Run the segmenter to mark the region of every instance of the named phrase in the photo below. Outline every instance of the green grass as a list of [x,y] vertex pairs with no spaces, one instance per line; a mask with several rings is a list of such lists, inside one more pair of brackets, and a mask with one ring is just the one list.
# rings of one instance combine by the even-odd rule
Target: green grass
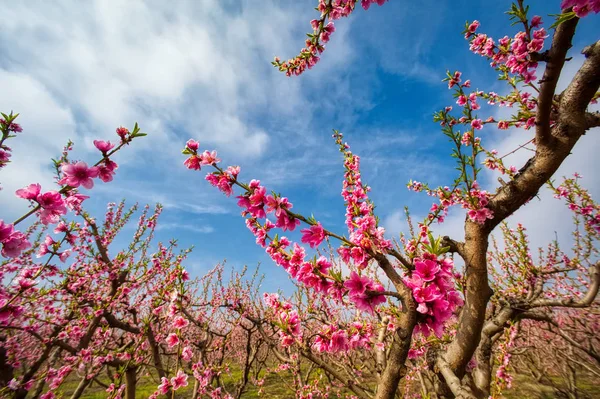
[[[279,374],[261,374],[265,378],[263,396],[258,395],[259,388],[251,381],[246,385],[246,390],[242,396],[245,399],[267,398],[271,399],[287,399],[295,397],[294,391],[291,387],[291,373],[287,371]],[[515,377],[512,388],[504,391],[504,396],[508,399],[549,399],[557,397],[553,389],[547,386],[538,384],[526,376],[520,375]],[[143,377],[137,382],[136,398],[148,398],[155,390],[158,385],[158,380],[150,377]],[[600,386],[592,379],[585,379],[579,375],[578,386],[584,395],[581,397],[600,398]],[[105,399],[107,395],[105,388],[93,382],[82,395],[82,399]],[[242,370],[231,370],[231,372],[222,376],[222,380],[226,388],[231,392],[236,384],[242,377]],[[60,390],[64,398],[69,398],[78,385],[79,381],[75,379],[68,379],[62,386]],[[176,399],[191,398],[194,382],[193,377],[189,377],[188,386],[176,391]],[[553,378],[553,382],[564,386],[558,378]],[[105,383],[106,379],[100,379]]]

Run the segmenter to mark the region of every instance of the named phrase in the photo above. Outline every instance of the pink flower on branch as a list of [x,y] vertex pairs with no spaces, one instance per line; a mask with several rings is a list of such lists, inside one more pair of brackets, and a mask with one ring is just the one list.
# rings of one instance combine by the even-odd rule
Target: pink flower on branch
[[176,376],[172,377],[170,381],[173,389],[175,391],[182,387],[184,387],[188,385],[188,376],[181,370],[179,370]]
[[1,252],[2,256],[12,258],[18,257],[22,251],[27,249],[31,247],[31,244],[23,233],[18,231],[14,231],[10,236],[2,241],[2,248]]
[[176,333],[171,333],[167,336],[166,341],[166,342],[171,348],[178,345],[180,342],[180,340]]
[[173,328],[177,329],[181,329],[186,327],[189,325],[189,321],[188,320],[181,316],[177,316],[173,322]]
[[21,198],[29,200],[36,200],[41,191],[41,185],[37,183],[35,184],[31,184],[28,186],[22,189],[20,189],[16,191],[16,195]]
[[64,176],[60,181],[61,184],[66,184],[75,188],[79,187],[80,185],[88,189],[92,188],[94,184],[92,179],[98,177],[99,172],[98,167],[88,167],[86,163],[82,161],[80,161],[74,164],[69,164],[63,165],[61,169],[64,175]]
[[376,292],[383,292],[384,290],[383,286],[374,282],[366,276],[360,276],[354,270],[351,274],[349,279],[344,282],[344,287],[348,289],[349,298],[356,304],[357,309],[372,313],[377,305],[378,305],[386,302],[385,296],[376,294]]
[[14,230],[14,226],[11,224],[6,224],[1,218],[0,220],[0,242],[2,242],[6,241],[10,237]]
[[310,227],[311,228],[301,230],[302,235],[301,242],[308,244],[312,248],[318,247],[322,242],[325,238],[325,232],[320,222],[317,223],[317,224]]
[[111,144],[110,141],[94,140],[93,142],[96,148],[101,151],[103,155],[106,155],[113,147],[114,149],[114,144]]

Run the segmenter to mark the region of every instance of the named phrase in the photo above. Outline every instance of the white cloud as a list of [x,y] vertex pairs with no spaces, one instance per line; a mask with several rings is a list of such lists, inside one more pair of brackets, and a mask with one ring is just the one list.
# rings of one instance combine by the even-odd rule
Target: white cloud
[[180,223],[161,223],[157,227],[157,231],[164,230],[186,230],[198,233],[204,234],[211,233],[215,231],[212,226],[204,225],[196,225]]
[[19,117],[16,121],[22,125],[24,132],[18,133],[16,138],[10,139],[5,143],[12,149],[11,163],[3,169],[0,175],[0,182],[3,189],[0,193],[0,198],[3,205],[3,218],[15,218],[27,210],[27,201],[15,198],[14,191],[32,182],[38,182],[46,189],[50,189],[53,184],[53,177],[50,158],[60,156],[63,147],[67,142],[69,138],[76,139],[77,135],[75,122],[71,111],[57,102],[42,83],[25,74],[16,72],[10,72],[0,69],[0,84],[3,94],[0,98],[0,111],[7,113],[12,111],[26,115],[35,115],[35,118]]
[[[115,159],[121,166],[114,182],[109,185],[119,192],[131,192],[131,180],[145,180],[134,185],[142,191],[140,195],[162,191],[161,201],[165,203],[194,202],[187,172],[181,167],[180,150],[187,137],[201,139],[203,147],[216,147],[232,164],[259,157],[273,147],[273,137],[282,136],[278,130],[282,125],[289,131],[283,141],[301,143],[303,152],[314,133],[308,129],[316,106],[308,98],[326,75],[329,80],[343,82],[345,78],[327,75],[352,59],[353,54],[346,38],[350,20],[340,23],[328,55],[308,77],[288,79],[269,64],[274,55],[293,56],[301,47],[304,34],[316,12],[303,4],[283,4],[276,1],[252,2],[227,2],[214,0],[182,1],[175,6],[160,1],[148,0],[107,1],[97,0],[83,3],[34,1],[15,4],[5,10],[5,23],[0,33],[0,73],[4,89],[0,105],[3,111],[13,109],[19,113],[25,132],[11,143],[15,150],[10,176],[3,170],[2,181],[6,189],[2,196],[24,182],[51,182],[51,176],[46,166],[50,157],[58,155],[67,137],[77,142],[74,157],[91,161],[98,155],[91,142],[97,138],[115,138],[114,128],[122,124],[130,128],[135,120],[149,136],[126,149]],[[346,105],[355,101],[343,84],[331,99],[340,98]],[[206,202],[188,208],[196,212],[221,212],[220,208]],[[153,178],[163,180],[158,188],[146,183]],[[286,156],[272,150],[268,161]],[[111,191],[100,184],[100,191]]]

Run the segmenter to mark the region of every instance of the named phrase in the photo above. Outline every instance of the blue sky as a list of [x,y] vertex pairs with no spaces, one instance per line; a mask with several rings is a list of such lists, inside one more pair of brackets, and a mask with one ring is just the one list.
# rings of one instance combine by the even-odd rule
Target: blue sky
[[[241,179],[258,178],[269,188],[289,197],[298,212],[315,215],[325,226],[343,233],[344,204],[340,196],[343,164],[331,138],[332,129],[340,129],[362,161],[364,179],[373,187],[372,196],[383,224],[395,238],[405,227],[401,214],[407,204],[418,217],[432,205],[428,197],[407,192],[405,185],[410,178],[437,184],[450,184],[454,175],[449,144],[431,120],[433,112],[454,102],[443,80],[446,69],[462,71],[476,89],[505,91],[484,59],[471,54],[461,32],[466,20],[479,19],[482,31],[496,37],[515,34],[504,13],[510,1],[392,1],[366,12],[359,8],[349,19],[336,21],[336,30],[318,66],[299,78],[287,78],[269,65],[273,57],[289,58],[300,50],[311,19],[316,17],[315,1],[234,1],[204,0],[169,3],[161,1],[95,1],[83,2],[13,2],[4,6],[3,28],[0,32],[0,110],[20,112],[24,133],[12,141],[14,163],[0,174],[2,218],[10,220],[24,211],[27,205],[13,196],[14,190],[32,182],[41,182],[44,189],[52,188],[49,158],[57,155],[68,138],[76,142],[74,157],[92,161],[97,155],[91,140],[113,138],[117,125],[131,126],[137,121],[148,136],[117,156],[120,167],[113,183],[95,185],[88,207],[100,217],[105,203],[126,198],[131,202],[165,204],[159,239],[177,238],[182,246],[196,246],[187,267],[196,276],[224,259],[234,266],[262,264],[268,290],[288,286],[285,273],[271,262],[246,229],[233,198],[227,199],[203,180],[204,174],[183,169],[180,151],[188,137],[199,139],[202,148],[217,149],[224,163],[242,166]],[[570,217],[557,202],[542,194],[543,200],[514,216],[525,222],[538,246],[554,237],[553,232],[567,225]],[[595,197],[600,195],[599,163],[596,158],[600,145],[596,132],[588,133],[559,173],[581,172]],[[504,154],[530,138],[524,131],[500,133],[483,129],[483,144]],[[573,51],[597,40],[598,15],[582,20]],[[550,21],[546,14],[559,12],[559,1],[530,1],[532,12]],[[456,212],[439,231],[460,238],[462,215]],[[564,74],[572,77],[583,59],[575,53]],[[530,155],[523,151],[512,156],[517,167]],[[496,177],[486,175],[482,183],[492,189]],[[540,219],[542,213],[554,216]]]

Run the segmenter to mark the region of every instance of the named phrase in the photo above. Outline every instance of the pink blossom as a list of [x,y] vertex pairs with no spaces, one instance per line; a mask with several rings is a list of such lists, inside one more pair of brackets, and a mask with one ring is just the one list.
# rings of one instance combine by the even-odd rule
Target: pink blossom
[[3,242],[9,239],[14,230],[14,228],[13,224],[6,224],[1,218],[0,221],[0,242]]
[[11,156],[10,152],[0,149],[0,167],[2,167],[4,163],[8,162]]
[[51,236],[47,235],[44,241],[40,246],[37,253],[37,257],[39,258],[51,252],[53,247],[56,243],[52,238]]
[[375,283],[366,276],[361,277],[357,273],[353,271],[349,279],[344,282],[344,287],[348,289],[350,298],[353,300],[357,308],[365,311],[372,312],[375,306],[386,301],[385,297],[382,295],[377,295],[367,291],[377,291],[381,292],[385,289],[379,284]]
[[113,180],[113,176],[115,175],[115,171],[118,167],[118,165],[113,161],[109,160],[105,160],[104,164],[99,165],[98,168],[98,176],[104,183],[109,182]]
[[66,250],[60,253],[59,254],[59,259],[64,263],[70,255],[71,253],[71,249],[66,249]]
[[471,121],[471,125],[474,129],[479,130],[481,130],[483,126],[482,123],[481,119],[475,119]]
[[[372,313],[376,306],[386,302],[386,299],[384,295],[379,295],[371,293],[366,293],[361,295],[351,297],[355,304],[357,309]],[[379,284],[373,283],[369,291],[380,292],[384,292],[384,287]]]
[[180,340],[178,336],[174,333],[171,333],[167,336],[166,341],[169,346],[169,347],[173,347],[179,344]]
[[473,221],[479,224],[483,224],[486,220],[487,219],[492,219],[493,217],[493,212],[487,208],[484,207],[484,208],[473,210],[468,211],[468,217]]
[[22,189],[20,189],[16,191],[16,195],[21,198],[29,200],[35,200],[40,193],[41,189],[41,185],[37,183],[33,184],[31,184],[28,186]]
[[199,142],[195,140],[191,139],[189,139],[186,143],[186,147],[192,151],[196,152],[198,150],[199,146]]
[[176,376],[171,378],[171,383],[174,391],[182,387],[184,387],[188,385],[187,381],[188,377],[182,370],[179,370]]
[[329,350],[334,353],[338,352],[347,351],[348,349],[348,333],[344,330],[338,330],[332,334],[330,342]]
[[67,213],[67,209],[64,201],[60,193],[56,191],[51,191],[38,195],[36,199],[42,209],[39,214],[41,222],[45,224],[50,224],[57,223],[61,215],[65,215]]
[[183,317],[181,316],[177,316],[173,322],[173,327],[177,329],[181,329],[186,327],[189,325],[189,321]]
[[121,126],[116,129],[117,136],[118,135],[124,143],[125,139],[126,141],[126,137],[129,133],[129,130],[126,128],[122,126]]
[[498,129],[505,130],[509,128],[509,122],[507,121],[499,121],[498,124]]
[[302,235],[301,242],[308,244],[312,248],[318,247],[322,242],[325,238],[325,233],[323,227],[319,221],[317,224],[310,227],[311,228],[301,230]]
[[293,207],[292,203],[288,201],[288,199],[284,197],[276,197],[268,195],[266,199],[267,211],[274,212],[277,219],[275,225],[285,231],[288,230],[292,231],[300,224],[299,220],[290,215],[286,212]]
[[423,281],[427,282],[431,281],[435,279],[436,275],[440,270],[440,265],[435,261],[427,259],[423,261],[414,261],[415,268],[415,272]]
[[472,35],[472,33],[473,35],[480,25],[479,21],[475,20],[468,26],[467,31],[466,35],[465,33],[465,38],[469,38]]
[[171,387],[171,385],[169,381],[166,377],[162,377],[161,379],[161,383],[157,388],[158,392],[161,394],[166,395]]
[[89,198],[90,197],[79,193],[75,194],[68,193],[67,195],[68,195],[66,199],[65,200],[66,205],[72,210],[78,212],[81,208],[81,203],[85,200]]
[[192,155],[183,162],[184,166],[189,169],[194,170],[200,170],[201,168],[200,161],[201,161],[200,157],[196,155]]
[[186,346],[182,351],[181,357],[182,355],[183,360],[188,361],[190,361],[191,360],[193,356],[193,352],[191,348],[188,346]]
[[201,159],[201,164],[204,165],[214,165],[220,162],[221,161],[217,156],[217,152],[215,151],[205,151],[200,155]]
[[[18,123],[12,122],[8,126],[8,131],[17,132],[22,132],[22,128]],[[5,125],[6,127],[7,123],[4,119],[0,119],[0,124]]]
[[541,17],[536,15],[531,20],[531,27],[536,28],[542,24],[542,19]]
[[349,290],[349,295],[353,296],[363,294],[367,288],[372,284],[371,280],[367,277],[358,275],[356,272],[352,271],[349,279],[344,282],[344,286]]
[[80,161],[74,164],[69,164],[63,165],[61,169],[64,175],[60,182],[62,184],[66,184],[77,189],[80,185],[90,190],[94,185],[92,178],[96,178],[99,172],[97,167],[88,167],[86,163],[82,161]]
[[8,238],[2,241],[3,245],[1,252],[2,256],[11,258],[18,257],[22,251],[31,247],[31,245],[24,234],[18,231],[14,231]]
[[110,143],[110,141],[94,140],[93,142],[96,148],[101,151],[103,155],[104,155],[109,152],[113,147],[114,149],[114,144]]

